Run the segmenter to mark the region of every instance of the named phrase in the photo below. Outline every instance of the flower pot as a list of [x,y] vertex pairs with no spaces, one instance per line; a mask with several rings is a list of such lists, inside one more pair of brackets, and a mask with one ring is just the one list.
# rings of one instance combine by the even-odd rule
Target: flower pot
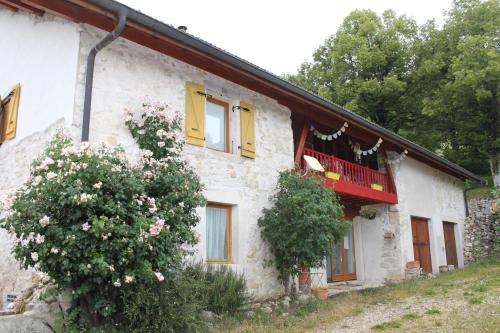
[[310,272],[306,271],[301,271],[298,276],[299,290],[304,290],[308,288],[310,280]]
[[311,288],[311,291],[318,299],[323,300],[327,300],[328,298],[328,288]]
[[325,175],[326,177],[334,180],[339,180],[341,175],[339,173],[327,171],[326,170]]

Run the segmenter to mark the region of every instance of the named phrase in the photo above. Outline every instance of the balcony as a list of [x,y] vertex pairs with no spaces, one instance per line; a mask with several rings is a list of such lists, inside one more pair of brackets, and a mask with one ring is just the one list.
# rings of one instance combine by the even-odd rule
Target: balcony
[[[311,156],[317,159],[326,171],[320,175],[325,178],[325,186],[329,187],[333,187],[334,191],[342,197],[348,197],[352,199],[358,199],[363,204],[381,203],[396,204],[398,201],[396,192],[392,181],[386,173],[383,173],[358,164],[340,159],[332,155],[324,154],[311,149],[303,148],[303,155]],[[302,167],[305,167],[305,162],[302,157]]]

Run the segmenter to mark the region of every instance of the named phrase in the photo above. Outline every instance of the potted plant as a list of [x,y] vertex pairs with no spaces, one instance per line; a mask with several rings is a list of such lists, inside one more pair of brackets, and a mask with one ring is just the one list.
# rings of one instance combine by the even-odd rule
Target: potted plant
[[372,220],[375,219],[377,212],[378,211],[374,208],[363,206],[360,210],[359,215],[364,218]]
[[303,267],[301,271],[299,272],[298,277],[299,290],[304,291],[309,289],[310,285],[310,272],[308,268]]
[[339,173],[334,172],[330,171],[326,171],[325,174],[326,177],[334,180],[339,180],[341,176]]

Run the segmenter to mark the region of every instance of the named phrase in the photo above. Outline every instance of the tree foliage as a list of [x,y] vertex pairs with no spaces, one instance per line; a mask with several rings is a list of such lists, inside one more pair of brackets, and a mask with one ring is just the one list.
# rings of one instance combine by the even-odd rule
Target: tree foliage
[[325,188],[322,180],[314,175],[303,176],[294,171],[288,170],[280,173],[275,194],[272,199],[273,207],[263,210],[263,215],[258,221],[261,231],[262,238],[269,244],[270,250],[274,257],[274,262],[287,292],[290,277],[296,276],[303,269],[322,267],[331,242],[340,238],[346,225],[343,221],[343,211],[334,192],[331,188]]
[[500,39],[498,30],[500,26],[500,2],[496,0],[455,0],[447,14],[442,29],[431,20],[420,27],[411,19],[386,10],[380,17],[370,10],[356,10],[347,16],[335,34],[315,51],[312,62],[302,64],[297,74],[285,76],[291,81],[308,89],[432,150],[461,165],[479,174],[486,174],[490,171],[498,177],[500,146],[498,135],[499,121]]

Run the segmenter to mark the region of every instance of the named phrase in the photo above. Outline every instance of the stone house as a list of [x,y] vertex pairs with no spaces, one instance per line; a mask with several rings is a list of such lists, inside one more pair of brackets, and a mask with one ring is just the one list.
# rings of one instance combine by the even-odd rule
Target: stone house
[[[300,164],[306,167],[319,160],[323,169],[320,173],[339,195],[352,226],[342,241],[331,245],[331,253],[319,275],[323,283],[350,280],[377,282],[403,278],[407,261],[419,260],[424,271],[437,273],[441,265],[463,266],[464,179],[479,179],[466,170],[407,140],[348,111],[181,30],[165,24],[112,0],[0,0],[0,31],[6,32],[0,40],[0,92],[2,100],[0,151],[0,198],[20,186],[28,177],[30,163],[60,126],[66,128],[74,138],[123,146],[131,157],[137,156],[138,149],[124,123],[125,109],[139,107],[144,96],[164,101],[185,114],[185,157],[196,170],[205,186],[209,206],[198,208],[200,214],[198,256],[211,264],[228,265],[245,274],[250,289],[256,297],[265,298],[280,294],[282,289],[274,269],[262,266],[269,254],[260,237],[257,220],[273,192],[279,170]],[[13,241],[4,231],[0,231],[0,296],[3,304],[6,294],[20,292],[31,280],[30,272],[22,271],[9,252]],[[367,206],[375,209],[375,218],[360,217],[360,209]],[[93,71],[89,70],[89,52],[99,44]],[[103,46],[103,38],[112,43]]]

